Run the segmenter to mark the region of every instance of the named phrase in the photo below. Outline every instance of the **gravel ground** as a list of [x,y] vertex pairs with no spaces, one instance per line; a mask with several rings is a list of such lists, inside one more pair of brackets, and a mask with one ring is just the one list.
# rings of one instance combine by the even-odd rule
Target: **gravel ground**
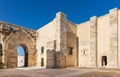
[[21,68],[17,69],[19,68],[15,69],[0,69],[0,77],[120,77],[120,70],[118,69],[113,69],[97,68],[81,68],[77,67],[75,68],[71,68],[57,69],[53,69],[37,68]]

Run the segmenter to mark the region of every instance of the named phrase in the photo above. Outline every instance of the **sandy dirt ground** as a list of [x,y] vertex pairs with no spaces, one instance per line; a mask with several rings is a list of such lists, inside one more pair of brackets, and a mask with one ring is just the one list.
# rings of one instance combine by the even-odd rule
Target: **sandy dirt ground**
[[82,68],[76,67],[72,68],[56,69],[51,69],[39,68],[35,68],[31,67],[33,68],[24,68],[8,69],[0,69],[0,77],[120,77],[120,69],[114,69],[98,68]]

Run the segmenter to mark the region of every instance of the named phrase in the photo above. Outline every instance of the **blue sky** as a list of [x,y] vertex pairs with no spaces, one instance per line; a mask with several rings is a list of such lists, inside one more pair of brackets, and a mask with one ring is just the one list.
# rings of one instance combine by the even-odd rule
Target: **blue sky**
[[3,21],[18,25],[36,30],[41,27],[48,23],[49,22],[54,19],[56,13],[60,11],[65,13],[67,16],[68,20],[69,20],[77,24],[81,23],[85,21],[89,20],[90,17],[95,16],[93,15],[99,16],[103,15],[109,12],[109,10],[116,7],[120,8],[120,0],[0,0],[0,21]]
[[20,56],[24,56],[25,54],[24,48],[22,46],[18,46],[17,49],[18,55]]

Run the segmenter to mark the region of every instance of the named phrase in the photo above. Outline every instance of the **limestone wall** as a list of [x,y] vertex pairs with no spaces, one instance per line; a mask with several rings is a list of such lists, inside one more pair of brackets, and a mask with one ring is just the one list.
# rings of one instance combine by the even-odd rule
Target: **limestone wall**
[[72,49],[73,53],[72,55],[69,54],[69,50],[67,50],[66,61],[66,67],[70,67],[77,66],[77,61],[78,63],[77,59],[78,61],[77,57],[77,53],[78,55],[77,50],[77,26],[74,24],[68,21],[66,27],[66,32],[67,30],[66,35],[66,41],[67,49],[69,47],[73,47],[73,51]]
[[[91,67],[107,67],[112,68],[119,67],[120,63],[119,64],[120,59],[119,48],[120,50],[119,45],[119,37],[120,39],[119,32],[120,34],[119,30],[120,26],[119,28],[120,22],[119,24],[120,18],[119,20],[120,16],[119,13],[120,15],[120,13],[117,8],[115,8],[111,10],[108,12],[110,13],[97,18],[95,17],[90,18],[90,21],[83,23],[79,25],[78,26],[77,31],[77,35],[79,38],[78,48],[79,52],[78,50],[79,56],[79,66],[84,67],[88,66]],[[80,49],[84,48],[83,49],[87,48],[89,53],[88,56],[84,56],[80,54],[82,54],[82,50]],[[102,60],[102,56],[106,56],[106,64],[105,66],[102,65],[103,61],[104,63],[105,61]]]
[[98,46],[97,51],[98,49],[97,56],[97,60],[98,64],[97,62],[98,67],[101,67],[102,65],[102,56],[107,56],[107,66],[109,66],[108,63],[109,65],[110,55],[110,29],[109,31],[110,27],[110,21],[109,14],[106,14],[106,15],[99,17],[97,23],[97,48]]
[[5,68],[15,68],[19,66],[17,66],[18,62],[17,57],[18,57],[17,48],[20,44],[25,50],[26,56],[25,56],[27,60],[24,62],[26,62],[26,66],[34,66],[36,65],[36,61],[35,56],[36,58],[35,54],[36,54],[35,50],[36,50],[35,46],[36,42],[35,44],[36,32],[33,30],[32,30],[25,28],[16,26],[12,24],[4,23],[6,22],[1,22],[2,24],[1,23],[2,31],[0,33],[1,33],[3,37],[2,40],[3,40],[2,47],[3,45],[2,50],[2,65],[3,63],[2,67]]
[[[47,62],[46,65],[47,63],[46,67],[49,68],[55,68],[55,62],[56,64],[55,59],[55,51],[53,50],[48,49],[46,52],[47,54],[46,53],[47,57],[47,59],[46,60]],[[54,44],[54,43],[53,42],[53,44]]]
[[[0,46],[0,68],[2,68],[2,50]],[[3,39],[2,34],[1,32],[0,35],[0,45],[2,46],[3,41],[2,37]],[[0,23],[0,32],[2,31],[2,29],[1,24],[3,23]]]
[[[56,19],[56,24],[57,22],[56,29],[56,52],[58,52],[59,56],[57,57],[58,59],[57,58],[58,62],[57,63],[58,67],[69,67],[76,66],[77,64],[77,26],[71,22],[67,20],[66,15],[60,12],[58,14],[57,12]],[[69,48],[71,47],[73,48],[71,56],[69,53]]]
[[79,25],[78,24],[77,32],[77,36],[79,39],[78,48],[79,46],[78,50],[79,56],[79,61],[78,59],[79,63],[79,66],[84,67],[96,67],[97,63],[97,55],[96,57],[97,51],[97,19],[94,15],[94,17],[92,17],[91,16],[90,21],[83,23]]
[[90,59],[89,61],[90,53],[90,22],[89,21],[84,23],[83,23],[79,25],[78,24],[77,30],[78,44],[78,58],[79,66],[82,67],[88,67],[89,65],[89,63]]
[[[37,58],[37,66],[41,66],[41,58],[44,58],[44,67],[46,67],[47,59],[46,60],[47,56],[46,51],[49,50],[54,50],[54,46],[50,46],[52,45],[51,44],[55,45],[52,43],[54,43],[55,37],[55,20],[52,21],[43,27],[37,30],[38,35],[37,36],[37,40],[36,38],[37,42],[36,40],[37,55],[36,60]],[[44,47],[44,53],[41,53],[41,47]]]
[[[116,8],[111,10],[110,11],[110,67],[118,67],[118,9]],[[113,54],[113,52],[114,52],[114,53]]]
[[[42,28],[38,30],[37,31],[38,35],[37,39],[36,43],[37,41],[37,65],[40,66],[41,66],[41,58],[44,58],[45,60],[44,64],[45,63],[44,67],[51,67],[49,66],[53,67],[53,65],[56,67],[61,67],[76,66],[77,64],[77,26],[66,19],[66,17],[63,13],[59,12],[58,14],[57,12],[55,19],[46,25]],[[69,47],[73,47],[73,54],[71,55],[68,54],[68,50],[66,49]],[[47,50],[54,51],[55,53],[55,57],[53,57],[47,53]],[[41,54],[41,47],[44,47],[44,53]],[[51,62],[48,62],[48,58],[51,58]],[[55,63],[52,63],[53,62]]]
[[118,12],[118,63],[119,65],[118,65],[120,69],[120,10]]
[[97,65],[97,18],[98,17],[94,16],[90,18],[90,55],[89,59],[90,57],[89,66],[92,67],[96,67]]

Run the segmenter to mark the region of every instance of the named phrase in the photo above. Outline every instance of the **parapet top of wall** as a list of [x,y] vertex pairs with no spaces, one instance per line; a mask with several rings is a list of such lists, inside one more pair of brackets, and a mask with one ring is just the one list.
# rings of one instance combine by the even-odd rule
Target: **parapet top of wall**
[[66,14],[65,14],[62,12],[58,12],[57,14],[56,12],[56,17],[65,18],[66,18]]
[[114,8],[108,11],[111,13],[112,12],[118,11],[118,8]]
[[89,20],[97,19],[97,16],[93,16],[89,18],[91,19]]
[[36,32],[37,31],[33,30],[19,26],[12,24],[6,22],[0,21],[0,32],[7,31],[15,31],[22,30],[26,31],[30,34],[35,37],[36,36]]

